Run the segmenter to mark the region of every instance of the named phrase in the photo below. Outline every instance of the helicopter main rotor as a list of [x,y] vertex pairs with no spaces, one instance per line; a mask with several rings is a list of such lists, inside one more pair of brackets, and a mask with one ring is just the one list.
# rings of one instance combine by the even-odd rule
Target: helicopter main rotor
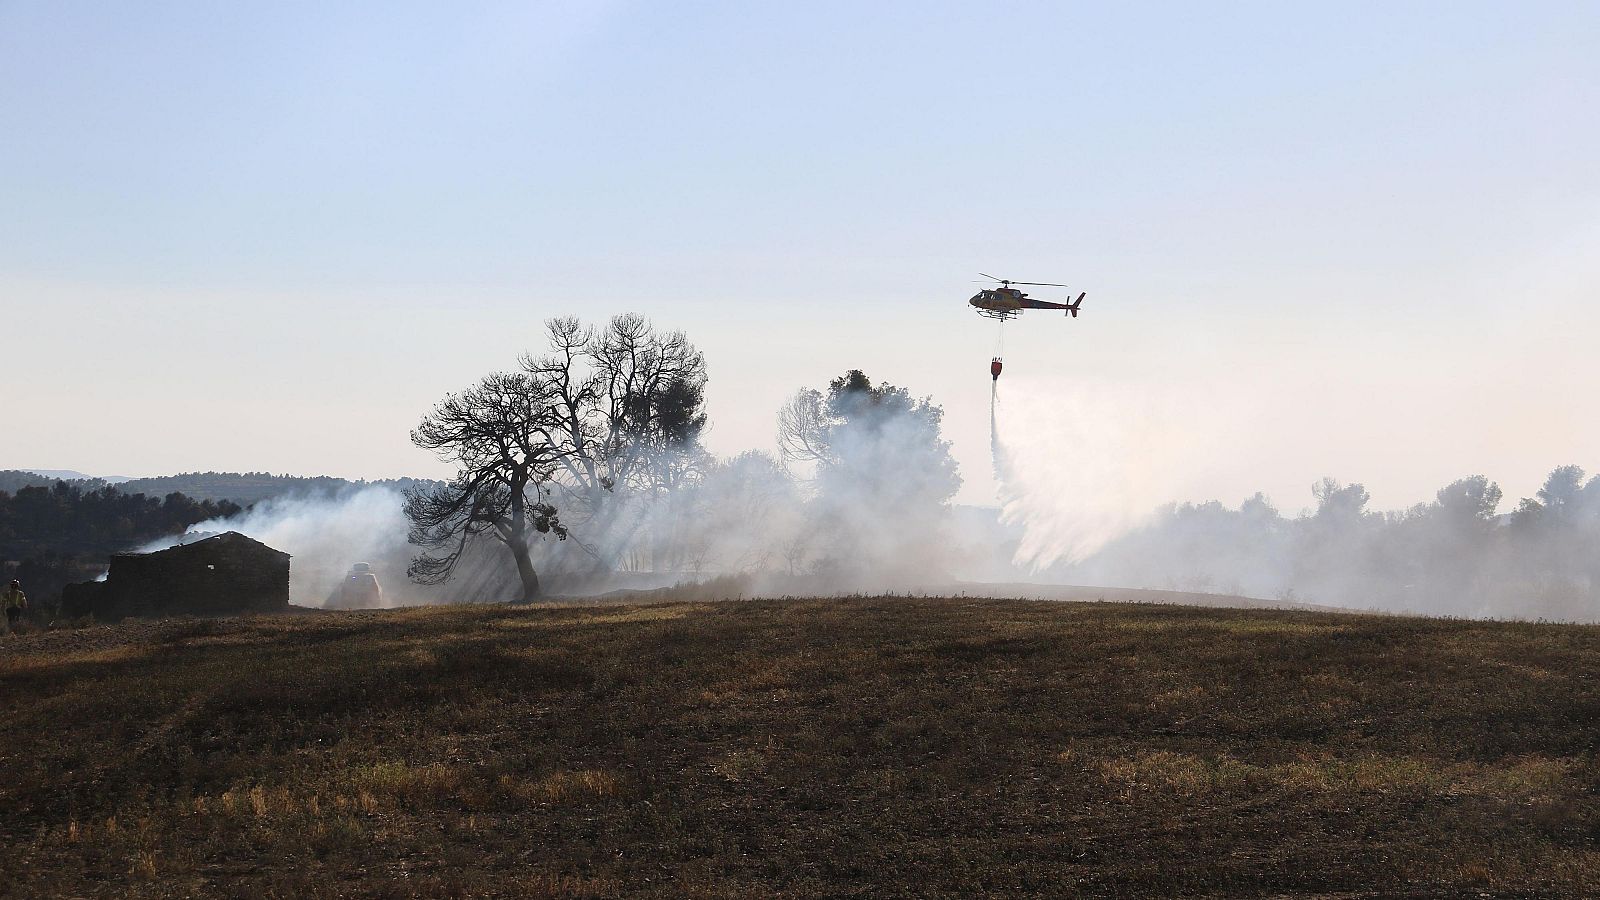
[[1055,283],[1043,283],[1016,281],[998,278],[979,272],[983,277],[992,281],[1000,283],[1004,287],[1010,287],[1011,285],[1042,286],[1067,287],[1067,285]]

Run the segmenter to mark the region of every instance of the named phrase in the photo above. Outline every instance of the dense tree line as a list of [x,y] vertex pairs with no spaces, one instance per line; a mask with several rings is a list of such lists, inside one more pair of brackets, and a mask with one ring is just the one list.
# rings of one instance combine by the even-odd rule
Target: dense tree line
[[[0,492],[13,493],[23,488],[34,487],[51,487],[57,480],[31,472],[20,470],[0,470]],[[92,489],[105,486],[105,482],[95,479],[87,481],[73,479],[67,482],[81,488]]]
[[109,554],[137,548],[161,538],[179,535],[196,523],[237,514],[242,507],[229,501],[198,501],[177,492],[156,498],[107,486],[87,488],[58,481],[49,487],[31,486],[0,494],[0,562],[5,568],[4,577],[21,579],[32,596],[45,601],[54,599],[63,584],[93,576],[104,569]]
[[162,497],[175,492],[196,500],[227,501],[244,506],[283,496],[331,496],[347,489],[373,485],[403,490],[430,482],[411,478],[385,479],[372,481],[352,480],[330,476],[300,476],[262,472],[195,472],[135,479],[113,484],[98,478],[56,479],[21,470],[0,470],[0,492],[14,493],[25,487],[49,487],[60,481],[87,492],[113,485],[120,493]]
[[208,519],[237,514],[242,507],[229,501],[195,500],[177,492],[159,498],[103,486],[89,491],[60,481],[51,487],[27,487],[12,493],[0,493],[0,556],[10,560],[49,551],[71,555],[104,555],[134,547],[161,537],[181,534],[188,526]]
[[116,486],[123,492],[162,496],[176,491],[196,500],[227,501],[246,506],[277,497],[293,495],[317,495],[330,496],[350,488],[371,485],[388,486],[403,490],[426,482],[408,478],[369,481],[347,479],[329,476],[299,476],[261,472],[232,473],[228,472],[195,472],[168,476],[134,479]]

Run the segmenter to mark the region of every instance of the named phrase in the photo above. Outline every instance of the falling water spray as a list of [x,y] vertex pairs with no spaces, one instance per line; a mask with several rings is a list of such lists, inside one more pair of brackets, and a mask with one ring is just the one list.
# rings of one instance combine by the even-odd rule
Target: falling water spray
[[1009,380],[1006,395],[1000,396],[997,381],[992,383],[991,448],[1003,520],[1024,530],[1014,561],[1037,570],[1059,563],[1079,562],[1148,519],[1163,504],[1189,496],[1214,457],[1227,426],[1212,418],[1207,425],[1194,398],[1155,395],[1135,388],[1091,381],[1023,376]]

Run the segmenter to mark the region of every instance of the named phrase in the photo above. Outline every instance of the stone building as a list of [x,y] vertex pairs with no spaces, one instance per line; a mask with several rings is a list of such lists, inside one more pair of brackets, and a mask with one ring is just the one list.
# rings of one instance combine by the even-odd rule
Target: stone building
[[71,617],[93,614],[100,621],[113,621],[126,617],[155,617],[179,615],[230,615],[287,611],[289,604],[289,555],[236,532],[226,533],[152,553],[120,553],[112,556],[106,580],[66,586],[62,598],[62,614]]

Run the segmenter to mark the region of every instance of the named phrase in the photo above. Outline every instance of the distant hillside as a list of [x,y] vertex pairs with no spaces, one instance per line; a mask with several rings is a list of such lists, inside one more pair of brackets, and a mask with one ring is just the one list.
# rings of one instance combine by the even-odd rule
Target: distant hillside
[[65,585],[89,579],[103,571],[109,554],[181,534],[190,526],[214,518],[239,514],[241,505],[225,501],[196,501],[176,493],[157,497],[124,492],[97,480],[67,482],[9,472],[0,474],[0,506],[0,580],[18,579],[35,602],[51,607]]
[[303,476],[275,475],[263,472],[236,473],[216,472],[196,473],[133,479],[116,486],[125,493],[143,493],[150,496],[162,496],[176,491],[197,500],[230,501],[246,506],[275,497],[292,494],[330,494],[356,486],[379,485],[403,489],[423,482],[417,479],[404,478],[373,481],[355,481],[329,476]]
[[227,472],[201,472],[113,481],[66,470],[0,470],[0,492],[11,493],[26,487],[49,487],[61,480],[86,492],[112,484],[121,494],[140,494],[159,498],[175,492],[200,501],[229,501],[245,506],[275,497],[293,494],[332,494],[349,488],[369,485],[388,486],[403,490],[415,485],[432,483],[425,480],[408,478],[354,481],[330,476],[305,476],[275,475],[264,472],[231,473]]
[[[84,491],[93,491],[111,484],[108,480],[86,476],[66,470],[0,470],[0,493],[14,493],[21,489],[31,487],[51,487],[60,481]],[[61,475],[51,474],[53,472],[63,473]],[[76,477],[64,477],[69,474]]]
[[0,492],[13,493],[23,488],[32,487],[48,487],[54,484],[56,479],[40,475],[32,471],[16,470],[0,470]]
[[24,471],[50,479],[70,481],[97,481],[112,484],[118,484],[131,480],[126,476],[95,476],[72,470],[46,469],[28,469]]

